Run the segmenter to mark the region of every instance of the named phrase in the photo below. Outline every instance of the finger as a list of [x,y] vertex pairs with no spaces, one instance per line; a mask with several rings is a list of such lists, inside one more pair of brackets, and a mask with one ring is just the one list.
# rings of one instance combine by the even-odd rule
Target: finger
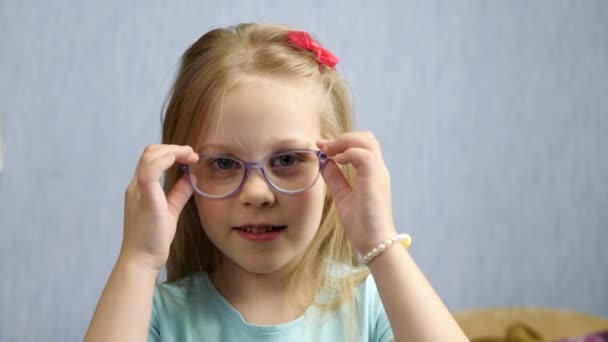
[[[162,166],[167,160],[163,161],[159,159],[165,158],[169,158],[167,155],[171,153],[177,154],[176,159],[185,164],[190,164],[196,162],[198,159],[198,155],[192,151],[190,146],[173,145],[163,144],[156,145],[147,145],[139,160],[129,187],[135,190],[130,192],[137,192],[141,196],[140,185],[149,183],[153,184],[158,183],[161,174],[166,170],[166,166]],[[150,169],[154,169],[154,165],[156,165],[156,172],[151,172]],[[173,164],[169,162],[169,167]]]
[[[141,176],[137,179],[145,181],[153,181],[159,178],[161,173],[167,169],[162,169],[158,170],[158,167],[161,167],[166,164],[160,160],[169,156],[167,155],[174,155],[175,160],[185,163],[190,164],[198,160],[198,155],[194,152],[190,146],[172,145],[159,145],[155,146],[147,146],[138,163],[136,172]],[[149,170],[155,166],[157,166],[156,172],[152,173]],[[149,178],[142,178],[141,175],[149,175]]]
[[186,174],[183,174],[175,184],[167,196],[167,200],[169,207],[170,213],[176,218],[182,210],[189,199],[192,195],[193,191]]
[[140,164],[153,161],[162,157],[170,153],[173,153],[177,155],[181,155],[190,153],[191,155],[193,152],[192,147],[185,145],[174,145],[164,144],[162,145],[150,145],[145,148],[140,159]]
[[340,169],[333,160],[329,160],[325,166],[322,172],[322,176],[326,183],[335,200],[339,202],[349,194],[350,194],[352,190],[349,184]]
[[367,175],[369,171],[375,164],[379,162],[378,159],[374,153],[366,149],[362,148],[349,148],[343,152],[332,157],[333,160],[339,164],[343,165],[348,164],[352,164],[355,168],[357,170],[357,174],[362,175]]
[[152,161],[142,163],[137,171],[137,183],[143,196],[152,195],[157,190],[162,173],[164,172],[176,162],[179,162],[185,164],[192,164],[198,161],[198,155],[192,152],[182,151],[182,153],[169,153]]
[[144,149],[142,153],[139,161],[141,162],[142,160],[146,161],[153,160],[165,155],[166,154],[165,150],[167,150],[167,147],[173,146],[177,146],[175,145],[153,144],[151,145],[147,145]]
[[322,150],[325,153],[329,156],[332,156],[341,153],[349,148],[357,147],[379,152],[380,150],[378,142],[371,132],[354,131],[346,133],[332,140],[326,142]]
[[317,147],[322,150],[329,141],[329,139],[318,139],[316,143]]

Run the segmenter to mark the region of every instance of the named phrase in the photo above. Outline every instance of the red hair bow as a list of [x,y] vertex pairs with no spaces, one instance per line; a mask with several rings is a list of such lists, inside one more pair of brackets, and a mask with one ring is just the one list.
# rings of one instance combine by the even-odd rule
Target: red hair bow
[[290,31],[286,36],[288,41],[299,47],[304,49],[315,54],[319,63],[323,64],[331,68],[333,68],[339,61],[338,57],[337,57],[330,52],[320,46],[317,42],[313,40],[307,32],[299,31]]

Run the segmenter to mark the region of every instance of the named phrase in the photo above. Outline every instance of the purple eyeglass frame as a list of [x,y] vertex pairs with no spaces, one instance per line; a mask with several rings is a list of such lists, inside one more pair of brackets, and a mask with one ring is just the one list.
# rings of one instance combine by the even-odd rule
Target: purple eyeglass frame
[[[275,190],[281,193],[291,195],[299,194],[304,192],[311,188],[318,180],[321,172],[327,163],[329,159],[322,151],[309,149],[294,149],[272,154],[257,162],[244,161],[235,157],[227,156],[227,158],[237,161],[243,165],[245,169],[242,181],[235,190],[225,195],[215,196],[207,194],[199,190],[195,185],[192,179],[189,166],[184,164],[180,165],[180,171],[187,174],[188,180],[194,192],[204,197],[211,199],[223,199],[232,196],[240,191],[246,181],[250,171],[254,169],[259,169],[268,185]],[[264,166],[268,160],[278,155],[293,153],[297,153],[298,152],[305,152],[310,153],[314,152],[319,160],[319,170],[315,178],[311,184],[303,189],[294,191],[285,190],[280,188],[269,179],[265,171]]]

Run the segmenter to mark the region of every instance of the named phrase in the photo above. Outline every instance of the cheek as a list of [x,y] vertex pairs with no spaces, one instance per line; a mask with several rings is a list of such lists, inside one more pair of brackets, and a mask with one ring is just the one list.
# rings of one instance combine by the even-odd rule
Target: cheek
[[217,224],[220,220],[226,216],[224,205],[223,201],[211,200],[207,200],[198,196],[196,200],[196,204],[201,223],[206,230],[215,223]]
[[290,215],[298,220],[308,227],[316,231],[320,223],[324,205],[326,192],[324,183],[319,183],[303,194],[301,194],[299,198],[294,198],[289,207],[291,212]]

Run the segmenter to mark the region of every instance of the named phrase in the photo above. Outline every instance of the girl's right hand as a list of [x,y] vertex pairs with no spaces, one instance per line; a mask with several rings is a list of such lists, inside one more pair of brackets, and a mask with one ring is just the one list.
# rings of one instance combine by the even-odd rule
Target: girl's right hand
[[146,147],[139,161],[133,178],[126,191],[125,197],[124,226],[123,240],[119,259],[125,259],[129,262],[134,262],[143,267],[147,267],[158,273],[168,258],[170,245],[175,235],[177,221],[180,213],[192,194],[192,190],[186,175],[182,175],[168,194],[166,195],[159,181],[162,173],[177,162],[190,165],[196,163],[199,157],[190,146],[168,145],[151,145]]

